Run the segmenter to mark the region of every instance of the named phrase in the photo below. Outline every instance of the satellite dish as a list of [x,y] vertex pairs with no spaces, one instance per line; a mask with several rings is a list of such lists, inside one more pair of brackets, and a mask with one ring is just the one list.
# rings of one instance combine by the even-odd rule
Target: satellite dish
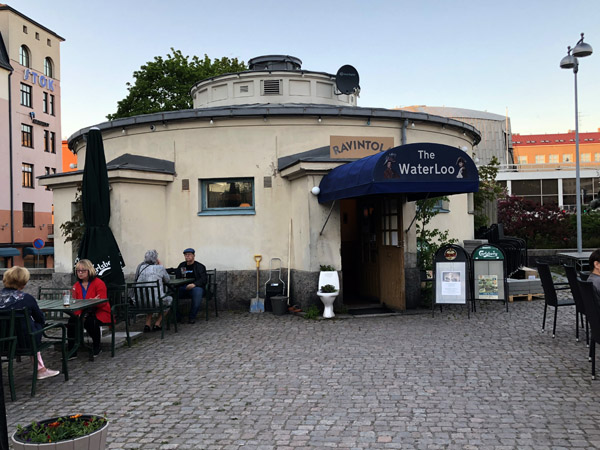
[[360,89],[359,84],[359,75],[357,71],[353,66],[349,65],[344,65],[337,71],[336,76],[336,86],[338,90],[342,93],[347,95],[355,93],[355,91]]

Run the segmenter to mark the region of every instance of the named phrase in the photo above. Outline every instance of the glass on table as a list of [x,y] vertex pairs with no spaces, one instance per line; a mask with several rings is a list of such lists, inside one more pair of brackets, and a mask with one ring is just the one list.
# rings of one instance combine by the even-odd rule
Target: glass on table
[[73,302],[72,298],[72,294],[71,290],[66,289],[61,292],[61,294],[63,302],[63,306],[69,307],[68,306]]
[[185,278],[187,272],[185,267],[181,267],[183,268],[180,268],[182,278]]

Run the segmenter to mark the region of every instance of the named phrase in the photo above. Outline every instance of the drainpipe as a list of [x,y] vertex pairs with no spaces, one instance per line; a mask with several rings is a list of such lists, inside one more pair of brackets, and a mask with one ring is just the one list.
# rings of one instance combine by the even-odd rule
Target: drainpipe
[[12,110],[11,87],[11,78],[14,71],[10,70],[8,78],[8,111],[9,147],[9,173],[10,195],[10,212],[11,246],[14,244],[14,203],[13,170],[13,152],[12,129]]
[[406,132],[408,125],[408,119],[405,119],[401,131],[401,145],[406,145],[407,140],[406,136]]

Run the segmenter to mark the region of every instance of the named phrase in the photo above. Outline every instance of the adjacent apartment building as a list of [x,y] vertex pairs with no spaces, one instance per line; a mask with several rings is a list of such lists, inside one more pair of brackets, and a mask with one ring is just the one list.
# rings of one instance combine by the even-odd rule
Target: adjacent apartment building
[[61,171],[61,124],[60,45],[64,38],[6,4],[0,3],[0,184],[0,268],[18,264],[30,267],[53,267],[53,239],[54,235],[52,190],[38,184],[37,176],[52,174]]
[[[576,202],[576,156],[575,131],[566,133],[525,135],[513,134],[513,141],[516,164],[504,166],[498,175],[498,180],[506,186],[509,194],[526,198],[542,204],[556,204],[565,209],[574,209]],[[600,192],[600,128],[597,132],[579,132],[580,179],[582,204],[586,205],[599,196]]]

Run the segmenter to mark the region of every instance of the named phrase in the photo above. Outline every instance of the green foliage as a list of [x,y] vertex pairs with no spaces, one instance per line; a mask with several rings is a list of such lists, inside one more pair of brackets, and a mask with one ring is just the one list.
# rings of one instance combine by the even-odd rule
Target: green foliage
[[320,271],[335,271],[335,268],[331,265],[320,265]]
[[[594,210],[590,211],[589,208],[586,212],[582,212],[581,216],[582,228],[582,246],[586,248],[600,248],[600,210]],[[573,230],[576,230],[576,214],[571,214],[569,217]],[[576,231],[574,231],[575,235],[573,238],[576,243]]]
[[504,234],[525,239],[529,248],[539,249],[544,248],[568,248],[574,246],[576,237],[574,222],[570,217],[575,215],[561,209],[556,204],[546,205],[541,205],[535,202],[519,197],[511,196],[498,202],[498,221],[504,225]]
[[505,188],[500,185],[496,180],[499,167],[499,161],[494,155],[488,165],[478,166],[479,178],[479,191],[474,194],[474,208],[475,212],[474,219],[474,226],[476,230],[482,227],[487,227],[489,224],[489,219],[485,213],[486,205],[505,195]]
[[311,305],[308,309],[304,315],[305,320],[306,319],[314,319],[318,318],[320,314],[320,310],[319,309],[316,305]]
[[[430,229],[426,227],[439,212],[436,206],[440,198],[429,198],[417,201],[416,223],[417,241],[417,252],[418,266],[420,270],[431,270],[433,265],[433,257],[436,251],[443,245],[447,243],[456,243],[457,239],[450,239],[448,230],[442,231],[438,229]],[[447,201],[447,196],[440,199]]]
[[77,414],[78,415],[60,417],[52,421],[35,422],[25,427],[18,425],[16,437],[19,441],[31,443],[51,443],[75,439],[92,433],[100,429],[106,424],[107,420],[101,417]]
[[326,293],[332,293],[337,292],[337,290],[335,286],[330,284],[326,284],[326,285],[320,287],[321,292]]
[[194,84],[202,80],[228,73],[234,73],[246,70],[247,66],[236,58],[224,58],[211,60],[206,54],[203,59],[193,56],[190,61],[189,56],[184,56],[181,51],[171,48],[172,54],[167,54],[166,60],[160,56],[155,57],[153,61],[148,62],[133,73],[134,84],[127,82],[128,96],[118,102],[117,113],[106,115],[109,120],[143,114],[192,108],[192,101],[190,90]]
[[60,225],[60,228],[65,239],[64,243],[73,242],[74,247],[79,247],[80,244],[85,232],[85,225],[82,207],[82,195],[81,186],[78,186],[75,198],[75,210],[71,219],[72,220],[67,221]]

